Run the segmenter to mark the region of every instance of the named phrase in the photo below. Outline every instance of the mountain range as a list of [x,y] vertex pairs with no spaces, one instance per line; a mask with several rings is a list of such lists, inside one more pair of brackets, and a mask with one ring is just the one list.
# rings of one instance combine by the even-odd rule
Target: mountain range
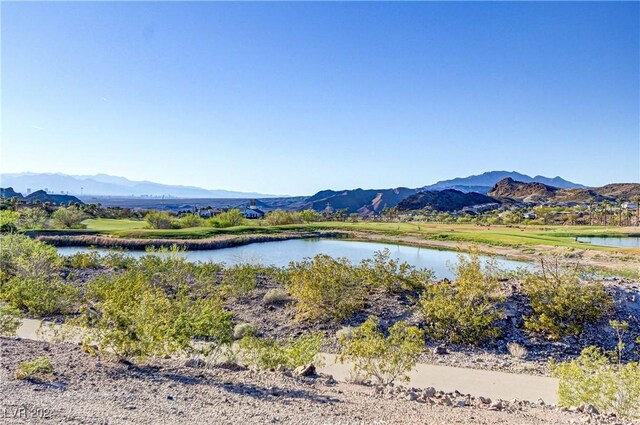
[[144,196],[178,198],[265,198],[274,197],[275,195],[247,192],[242,192],[216,189],[212,190],[191,186],[169,185],[145,181],[134,181],[121,177],[112,176],[104,174],[88,175],[70,175],[55,173],[20,173],[16,174],[0,174],[0,187],[12,187],[18,192],[26,194],[31,190],[47,189],[48,193],[66,193],[78,196],[86,195],[101,196],[134,197]]
[[538,175],[533,177],[513,171],[490,171],[482,174],[440,181],[434,184],[423,187],[424,191],[435,190],[453,189],[465,192],[476,192],[486,194],[500,181],[506,178],[510,178],[516,181],[526,183],[540,183],[558,188],[584,188],[585,186],[564,179],[558,176],[551,178]]

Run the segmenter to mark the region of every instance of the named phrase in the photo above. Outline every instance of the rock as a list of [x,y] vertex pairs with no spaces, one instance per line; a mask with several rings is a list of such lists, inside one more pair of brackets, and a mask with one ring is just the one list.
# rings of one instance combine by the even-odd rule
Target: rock
[[124,409],[131,410],[135,410],[136,408],[136,406],[134,405],[129,405],[124,407],[126,408]]
[[456,402],[454,407],[456,407],[461,408],[466,406],[466,400],[462,399],[464,400],[459,400]]
[[410,401],[414,401],[418,399],[418,395],[416,392],[412,391],[408,391],[406,395],[406,400]]
[[199,358],[192,358],[194,359],[189,359],[185,362],[184,366],[186,367],[193,368],[201,368],[205,367],[206,364],[204,360]]
[[429,397],[427,398],[433,397],[436,395],[436,391],[435,388],[431,387],[428,387],[422,390],[424,398],[425,397]]
[[599,413],[598,409],[594,406],[590,404],[588,404],[588,405],[584,407],[583,412],[592,415],[599,415]]
[[490,405],[489,410],[503,410],[505,407],[505,405],[503,401],[501,400],[495,400],[497,401],[493,401]]
[[276,368],[275,371],[281,373],[286,371],[287,369],[283,364],[279,364]]
[[316,369],[314,364],[310,363],[306,365],[303,365],[295,369],[295,374],[299,376],[306,376],[304,377],[312,376],[316,374]]
[[443,404],[448,406],[452,406],[453,404],[452,400],[450,398],[448,395],[445,395],[441,400],[440,398],[441,404]]
[[481,396],[480,395],[479,399],[482,404],[491,404],[491,400],[492,399]]
[[449,353],[446,347],[442,345],[438,345],[440,346],[435,347],[434,352],[435,354],[440,355],[444,355],[449,354]]
[[330,375],[324,380],[324,384],[328,386],[331,386],[337,384],[337,381],[333,378],[334,377]]

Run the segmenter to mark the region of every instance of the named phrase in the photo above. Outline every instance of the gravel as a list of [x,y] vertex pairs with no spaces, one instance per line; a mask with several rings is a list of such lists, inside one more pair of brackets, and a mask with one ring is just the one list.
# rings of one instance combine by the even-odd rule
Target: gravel
[[[304,377],[284,372],[257,372],[237,367],[204,369],[185,366],[185,361],[176,359],[154,359],[143,365],[116,363],[90,356],[74,345],[5,338],[0,338],[0,415],[2,423],[143,424],[179,424],[183,423],[248,424],[281,423],[312,424],[393,424],[416,423],[445,424],[455,423],[474,424],[553,424],[599,422],[598,416],[537,406],[524,405],[516,409],[506,409],[493,403],[485,406],[483,402],[461,403],[462,395],[447,396],[452,405],[436,403],[420,403],[417,396],[410,395],[404,390],[385,391],[371,387],[335,382],[328,377]],[[55,369],[55,374],[44,382],[14,379],[14,373],[19,364],[42,355],[50,356]]]

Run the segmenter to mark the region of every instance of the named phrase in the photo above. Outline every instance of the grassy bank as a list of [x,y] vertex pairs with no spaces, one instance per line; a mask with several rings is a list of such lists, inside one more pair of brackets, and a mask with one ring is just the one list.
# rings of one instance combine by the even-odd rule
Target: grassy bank
[[575,238],[581,236],[626,236],[640,233],[640,229],[625,227],[580,226],[521,226],[517,227],[497,226],[490,227],[467,224],[443,224],[411,222],[407,223],[375,222],[323,222],[278,226],[270,226],[259,220],[251,221],[246,225],[226,228],[200,227],[177,229],[148,229],[144,221],[130,220],[92,219],[85,221],[87,233],[134,239],[201,239],[224,235],[261,234],[275,234],[285,232],[312,232],[322,230],[333,230],[362,232],[392,236],[409,236],[426,241],[459,242],[466,242],[498,246],[522,247],[527,246],[548,246],[601,251],[617,251],[640,254],[640,250],[633,248],[622,248],[598,246],[577,242]]

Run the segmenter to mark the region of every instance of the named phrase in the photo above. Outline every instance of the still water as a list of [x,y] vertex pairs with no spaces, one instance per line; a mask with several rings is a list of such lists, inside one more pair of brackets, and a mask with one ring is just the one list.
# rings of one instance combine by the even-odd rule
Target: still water
[[640,237],[634,236],[628,237],[579,237],[575,239],[579,242],[588,243],[594,245],[609,246],[618,247],[640,247]]
[[[451,265],[455,264],[457,260],[456,252],[382,243],[364,242],[324,239],[298,239],[284,241],[257,243],[236,247],[211,250],[202,250],[186,251],[182,253],[189,261],[209,261],[228,264],[253,263],[278,266],[286,266],[292,261],[297,261],[320,254],[326,254],[335,258],[340,257],[345,257],[353,263],[358,263],[364,259],[372,257],[375,251],[380,251],[386,248],[390,250],[392,258],[405,262],[419,268],[429,268],[435,272],[437,278],[452,278]],[[511,270],[521,267],[528,267],[526,263],[497,258],[496,263],[501,268]],[[61,247],[57,250],[63,255],[71,255],[78,252],[86,251],[90,248],[78,247]],[[129,255],[137,257],[147,254],[143,251],[125,251]],[[107,253],[109,249],[99,249],[96,251]],[[490,257],[482,256],[483,261],[487,261]]]

